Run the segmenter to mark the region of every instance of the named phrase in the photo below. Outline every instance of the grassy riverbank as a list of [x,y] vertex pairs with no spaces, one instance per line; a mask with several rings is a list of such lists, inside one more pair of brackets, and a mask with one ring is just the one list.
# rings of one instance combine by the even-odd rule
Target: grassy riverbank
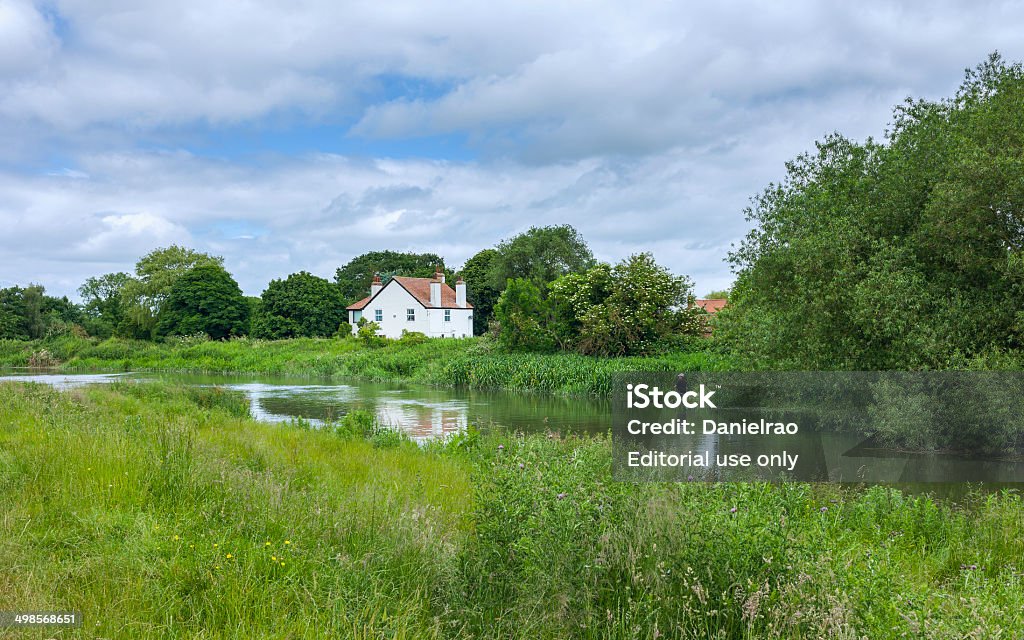
[[651,638],[775,638],[1016,637],[1024,632],[1023,505],[1018,494],[973,495],[955,505],[882,488],[862,490],[799,484],[622,484],[611,481],[607,440],[468,435],[446,444],[421,448],[397,438],[368,433],[358,419],[325,431],[251,421],[238,397],[215,389],[119,384],[60,393],[41,386],[5,384],[0,387],[0,600],[6,609],[78,608],[86,625],[60,637]]
[[390,341],[384,346],[368,346],[356,339],[300,339],[269,341],[243,339],[228,341],[182,341],[161,343],[116,339],[101,341],[67,335],[44,341],[0,341],[0,366],[56,365],[67,371],[151,371],[255,373],[323,378],[351,376],[374,381],[399,380],[426,384],[581,394],[600,394],[608,392],[612,373],[621,371],[708,370],[729,368],[730,360],[725,356],[705,351],[681,352],[651,357],[599,358],[566,353],[550,354],[502,354],[490,340],[479,338],[460,340]]

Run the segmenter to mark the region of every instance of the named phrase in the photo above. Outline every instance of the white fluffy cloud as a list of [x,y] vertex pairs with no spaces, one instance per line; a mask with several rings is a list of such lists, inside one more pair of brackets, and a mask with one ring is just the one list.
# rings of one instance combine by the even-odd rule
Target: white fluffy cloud
[[[88,275],[130,267],[136,257],[155,247],[178,241],[222,255],[248,293],[258,294],[268,280],[304,268],[326,276],[358,252],[382,248],[440,252],[453,264],[531,225],[569,223],[578,227],[602,259],[616,260],[636,251],[653,250],[658,260],[698,281],[698,293],[727,284],[731,275],[721,259],[747,229],[741,213],[749,197],[783,174],[783,163],[834,129],[856,138],[882,134],[892,106],[908,95],[935,98],[951,94],[963,69],[997,48],[1012,60],[1024,57],[1018,32],[1024,5],[1004,2],[848,3],[818,1],[721,3],[448,2],[351,3],[332,0],[219,2],[188,0],[140,4],[126,0],[0,0],[0,184],[0,283],[39,281],[68,294]],[[359,157],[335,155],[329,135],[363,142],[370,151]],[[444,147],[430,148],[431,135],[459,139],[461,155],[446,159]],[[388,145],[390,158],[372,154],[375,144]],[[236,150],[241,135],[251,136],[245,154]],[[251,143],[269,131],[278,142]]]

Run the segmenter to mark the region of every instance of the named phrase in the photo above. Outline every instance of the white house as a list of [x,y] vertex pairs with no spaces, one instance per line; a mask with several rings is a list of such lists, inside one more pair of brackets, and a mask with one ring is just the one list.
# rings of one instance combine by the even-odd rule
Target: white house
[[360,319],[364,318],[379,325],[378,335],[394,338],[401,337],[402,331],[421,332],[429,337],[444,338],[457,338],[473,336],[473,306],[467,302],[466,283],[459,277],[454,290],[446,284],[444,275],[439,269],[433,278],[417,278],[396,276],[383,285],[378,274],[374,276],[369,296],[347,307],[349,321],[355,334]]

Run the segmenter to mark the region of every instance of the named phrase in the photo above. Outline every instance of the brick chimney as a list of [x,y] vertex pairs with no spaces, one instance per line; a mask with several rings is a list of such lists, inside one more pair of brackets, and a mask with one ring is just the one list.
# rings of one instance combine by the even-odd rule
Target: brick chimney
[[443,271],[440,266],[437,266],[435,272],[434,279],[438,281],[443,284],[445,281],[445,276]]
[[466,308],[467,304],[467,293],[466,284],[460,275],[457,280],[455,285],[456,299],[456,305],[461,308]]
[[370,296],[373,297],[380,291],[383,286],[379,273],[375,273],[370,289]]

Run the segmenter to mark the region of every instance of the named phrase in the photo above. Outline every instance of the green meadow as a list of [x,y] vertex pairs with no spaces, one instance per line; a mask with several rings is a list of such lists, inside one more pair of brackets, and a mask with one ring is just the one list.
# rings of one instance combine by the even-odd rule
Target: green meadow
[[1024,506],[1017,491],[968,492],[954,499],[909,494],[896,488],[784,484],[629,484],[612,482],[608,439],[468,432],[445,442],[416,445],[358,412],[318,430],[306,423],[266,424],[249,419],[242,397],[219,389],[125,383],[58,391],[40,385],[5,383],[0,392],[0,608],[80,610],[83,627],[23,633],[23,637],[194,638],[1014,638],[1024,634]]
[[227,341],[173,339],[163,342],[140,341],[114,338],[103,341],[66,334],[53,339],[32,341],[0,340],[0,366],[56,366],[65,371],[163,371],[209,373],[256,373],[313,378],[352,377],[375,381],[402,381],[447,386],[464,386],[472,388],[498,388],[570,394],[603,394],[609,392],[612,374],[620,371],[718,370],[732,367],[730,358],[698,346],[695,350],[648,357],[601,358],[570,353],[539,354],[501,352],[493,341],[487,338],[448,340],[401,339],[369,345],[355,338],[337,339],[304,338],[270,341],[243,338]]

